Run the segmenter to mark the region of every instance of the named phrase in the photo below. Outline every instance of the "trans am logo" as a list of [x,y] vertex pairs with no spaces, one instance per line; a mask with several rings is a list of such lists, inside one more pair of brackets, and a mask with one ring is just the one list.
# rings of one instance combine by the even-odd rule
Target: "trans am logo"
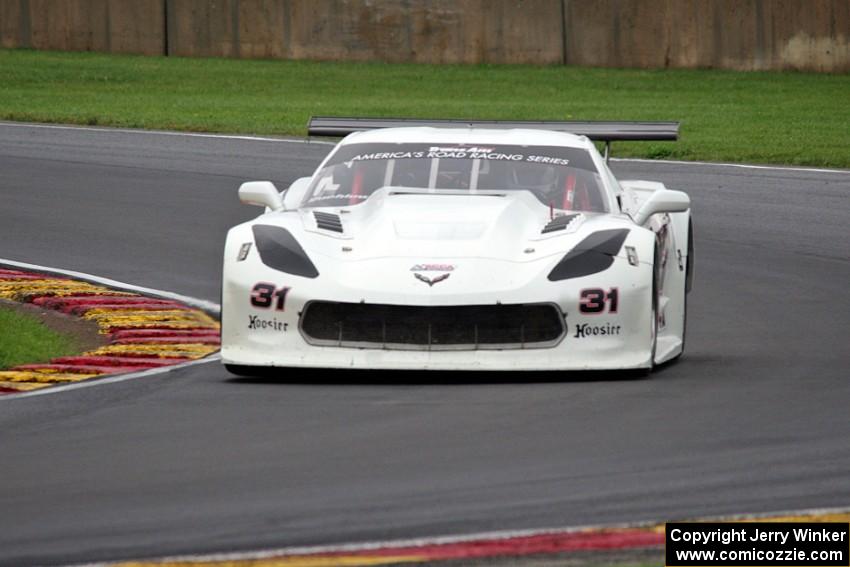
[[[415,278],[427,284],[431,287],[437,283],[444,281],[452,274],[450,272],[454,271],[455,266],[451,264],[416,264],[411,269]],[[432,278],[419,272],[438,272],[446,272],[433,277]]]

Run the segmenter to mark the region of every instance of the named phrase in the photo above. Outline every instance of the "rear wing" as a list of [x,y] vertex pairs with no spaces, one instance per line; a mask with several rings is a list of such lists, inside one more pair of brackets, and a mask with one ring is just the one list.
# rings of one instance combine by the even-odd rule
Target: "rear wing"
[[679,122],[673,121],[662,122],[618,121],[512,121],[444,119],[320,117],[311,117],[308,123],[308,136],[343,137],[352,133],[383,128],[406,127],[475,128],[510,129],[519,128],[548,130],[586,136],[591,140],[605,142],[605,159],[609,158],[611,141],[674,141],[678,139]]

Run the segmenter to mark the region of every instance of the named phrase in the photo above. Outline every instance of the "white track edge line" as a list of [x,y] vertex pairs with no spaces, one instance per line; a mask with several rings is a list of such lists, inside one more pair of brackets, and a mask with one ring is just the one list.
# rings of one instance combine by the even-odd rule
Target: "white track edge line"
[[70,130],[97,132],[157,135],[220,139],[285,143],[317,144],[324,145],[335,145],[335,143],[325,140],[277,137],[271,137],[231,134],[220,134],[193,132],[185,132],[161,130],[151,130],[124,128],[94,127],[71,125],[48,124],[0,121],[0,126],[23,127],[47,129]]
[[748,164],[743,164],[723,162],[690,161],[676,160],[660,160],[641,158],[613,158],[612,156],[611,161],[622,162],[629,162],[655,164],[683,165],[688,166],[694,165],[748,169],[784,171],[819,173],[850,174],[850,170],[844,169],[836,169],[790,166],[779,166]]
[[[84,126],[0,121],[0,126],[22,127],[87,131],[108,133],[113,132],[133,134],[139,134],[226,139],[269,142],[335,145],[335,142],[308,138],[284,138],[244,135],[189,132],[100,127],[88,127]],[[809,168],[805,167],[744,164],[717,162],[649,159],[641,158],[617,158],[612,157],[611,161],[681,165],[692,165],[754,169],[819,173],[850,174],[850,169]]]
[[[501,540],[540,535],[564,534],[605,529],[618,529],[641,528],[667,523],[658,520],[627,523],[516,530],[493,531],[450,536],[441,536],[333,545],[292,547],[245,552],[168,556],[151,559],[139,559],[131,560],[149,563],[166,562],[201,562],[259,560],[287,556],[300,556],[324,553],[336,553],[353,552],[461,543],[480,540]],[[831,507],[799,510],[769,512],[754,514],[741,514],[702,518],[694,521],[722,521],[755,520],[766,518],[788,516],[805,516],[850,513],[850,507]],[[67,567],[109,567],[128,560],[119,560],[114,562],[74,564]]]
[[126,381],[134,379],[162,374],[197,365],[220,360],[220,354],[216,352],[203,358],[193,360],[183,363],[149,369],[136,372],[113,375],[101,378],[93,377],[76,382],[17,393],[12,393],[0,396],[0,402],[20,399],[63,392],[90,387]]
[[115,280],[72,270],[62,269],[0,258],[0,267],[3,265],[51,274],[64,275],[92,283],[100,284],[122,290],[142,293],[162,298],[175,300],[208,312],[216,314],[220,314],[220,305],[213,302],[173,292],[129,284]]

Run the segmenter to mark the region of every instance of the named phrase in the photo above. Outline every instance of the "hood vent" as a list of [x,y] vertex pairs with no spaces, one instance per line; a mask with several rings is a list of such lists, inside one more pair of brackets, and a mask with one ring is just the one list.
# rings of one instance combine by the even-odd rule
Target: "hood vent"
[[314,216],[317,224],[317,228],[331,231],[339,233],[344,233],[340,217],[339,215],[329,213],[314,211]]
[[553,219],[542,229],[541,234],[543,234],[566,229],[576,218],[580,216],[579,214],[570,214],[558,216]]

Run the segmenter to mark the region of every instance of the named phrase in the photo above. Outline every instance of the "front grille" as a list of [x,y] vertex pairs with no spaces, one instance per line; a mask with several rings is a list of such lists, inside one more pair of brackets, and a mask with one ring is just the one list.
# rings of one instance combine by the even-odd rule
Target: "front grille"
[[474,305],[464,306],[413,306],[315,301],[307,304],[301,317],[300,330],[307,342],[319,346],[327,346],[413,350],[458,350],[539,348],[555,346],[565,334],[564,318],[555,304]]

